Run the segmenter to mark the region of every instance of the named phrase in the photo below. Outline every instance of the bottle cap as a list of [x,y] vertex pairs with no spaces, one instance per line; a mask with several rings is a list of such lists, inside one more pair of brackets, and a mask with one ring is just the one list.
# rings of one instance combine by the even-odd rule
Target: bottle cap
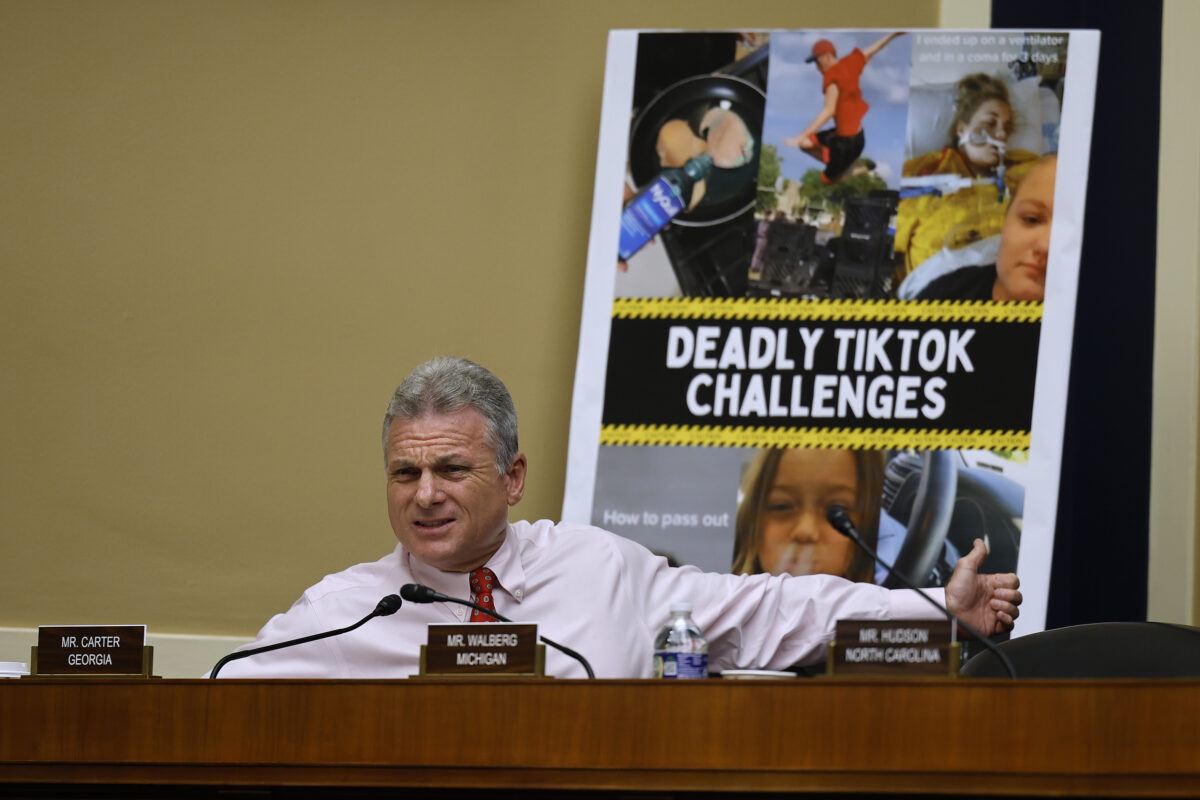
[[682,168],[685,174],[694,180],[706,179],[713,167],[713,159],[710,153],[705,152],[688,160]]
[[692,604],[689,602],[675,602],[670,605],[670,610],[672,614],[690,614],[692,611]]

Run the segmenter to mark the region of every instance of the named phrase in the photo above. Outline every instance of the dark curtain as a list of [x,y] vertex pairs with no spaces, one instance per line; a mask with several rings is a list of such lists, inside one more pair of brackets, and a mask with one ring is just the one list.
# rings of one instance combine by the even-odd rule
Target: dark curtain
[[1064,442],[1059,502],[1046,627],[1050,628],[1099,621],[1134,621],[1146,618],[1153,332],[1162,9],[1162,0],[1129,3],[1101,0],[993,0],[993,28],[1042,29],[1091,28],[1101,30],[1101,46]]

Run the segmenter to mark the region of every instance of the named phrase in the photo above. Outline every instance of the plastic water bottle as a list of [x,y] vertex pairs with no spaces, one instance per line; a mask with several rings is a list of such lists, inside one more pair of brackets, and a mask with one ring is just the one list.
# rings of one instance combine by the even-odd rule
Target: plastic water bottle
[[670,605],[671,618],[657,635],[654,648],[654,677],[669,679],[702,679],[708,676],[707,642],[691,617],[692,605],[685,601]]
[[707,153],[702,153],[686,162],[682,167],[663,170],[650,184],[629,203],[622,213],[619,247],[619,258],[623,261],[627,260],[640,249],[675,217],[685,209],[693,187],[700,180],[707,178],[713,166],[712,156]]

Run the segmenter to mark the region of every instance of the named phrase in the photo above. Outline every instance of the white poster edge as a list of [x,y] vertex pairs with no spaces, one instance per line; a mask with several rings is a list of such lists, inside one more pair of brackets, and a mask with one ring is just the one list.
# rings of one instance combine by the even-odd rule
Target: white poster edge
[[1018,573],[1025,588],[1025,600],[1012,635],[1025,635],[1045,630],[1056,525],[1074,324],[1083,235],[1083,230],[1100,35],[1096,30],[1071,30],[1068,42],[1068,78],[1065,88],[1059,141],[1073,144],[1058,155],[1055,201],[1055,224],[1048,260],[1055,268],[1047,271],[1047,296],[1055,299],[1044,310],[1039,346],[1031,429],[1030,478],[1026,497],[1022,538],[1018,556]]
[[568,443],[567,466],[561,519],[565,521],[590,523],[606,376],[613,289],[615,277],[619,219],[609,209],[620,208],[630,111],[632,107],[638,30],[614,30],[609,33],[593,196],[592,213]]

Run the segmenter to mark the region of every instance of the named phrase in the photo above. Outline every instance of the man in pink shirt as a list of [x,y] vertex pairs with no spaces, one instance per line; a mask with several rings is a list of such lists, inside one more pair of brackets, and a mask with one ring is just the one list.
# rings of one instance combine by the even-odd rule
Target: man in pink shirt
[[[350,625],[404,583],[419,583],[454,598],[472,595],[469,572],[485,566],[495,575],[490,594],[500,615],[539,624],[539,631],[587,656],[599,677],[651,677],[653,637],[673,601],[691,601],[695,620],[708,638],[711,669],[778,668],[821,660],[837,619],[936,618],[936,612],[914,592],[851,582],[832,576],[783,576],[704,573],[692,566],[675,568],[637,543],[594,527],[571,523],[508,521],[508,507],[518,504],[524,492],[527,463],[519,449],[516,411],[505,385],[485,368],[464,359],[438,358],[416,367],[394,393],[382,426],[389,516],[398,544],[385,558],[331,575],[308,589],[290,610],[269,620],[253,644],[266,645]],[[466,622],[464,608],[451,603],[407,604],[400,611],[347,634],[235,661],[219,674],[223,677],[393,678],[414,674],[430,622]],[[1011,629],[1021,599],[1016,575],[979,575],[984,546],[980,543],[960,562],[946,589],[929,591],[986,636]],[[546,655],[546,672],[559,677],[584,677],[581,665],[554,650]]]

